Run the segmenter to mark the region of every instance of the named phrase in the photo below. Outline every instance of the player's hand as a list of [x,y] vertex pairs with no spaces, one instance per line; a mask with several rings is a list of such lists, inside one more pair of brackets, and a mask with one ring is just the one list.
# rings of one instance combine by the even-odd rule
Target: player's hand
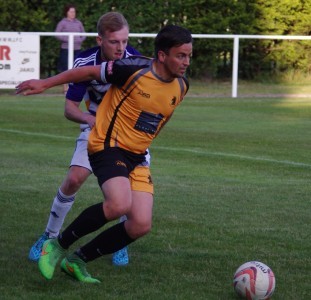
[[39,80],[31,79],[33,80],[28,80],[23,82],[16,86],[16,94],[22,94],[26,96],[29,95],[42,93],[46,88],[44,84],[44,80]]
[[93,115],[87,114],[87,118],[85,119],[87,119],[87,123],[91,129],[94,127],[95,123],[95,119],[96,119]]

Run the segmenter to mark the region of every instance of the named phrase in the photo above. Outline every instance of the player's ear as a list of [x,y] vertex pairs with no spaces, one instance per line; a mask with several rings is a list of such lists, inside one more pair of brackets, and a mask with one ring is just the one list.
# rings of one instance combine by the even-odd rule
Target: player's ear
[[158,61],[162,62],[163,63],[165,59],[166,55],[164,51],[159,50],[158,53]]
[[102,37],[98,36],[96,38],[97,45],[100,46],[101,46],[102,41]]

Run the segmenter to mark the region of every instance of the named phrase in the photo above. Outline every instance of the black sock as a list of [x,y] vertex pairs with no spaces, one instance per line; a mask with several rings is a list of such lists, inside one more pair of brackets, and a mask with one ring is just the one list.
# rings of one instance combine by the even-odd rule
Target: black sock
[[113,253],[123,248],[136,240],[130,238],[125,229],[124,222],[115,225],[109,228],[101,233],[87,244],[82,247],[75,253],[82,258],[85,262],[91,261],[99,257],[104,255]]
[[70,245],[71,245],[80,238],[100,228],[108,222],[104,214],[103,209],[103,203],[98,203],[85,209],[59,236],[58,239],[59,243],[64,249],[68,249]]

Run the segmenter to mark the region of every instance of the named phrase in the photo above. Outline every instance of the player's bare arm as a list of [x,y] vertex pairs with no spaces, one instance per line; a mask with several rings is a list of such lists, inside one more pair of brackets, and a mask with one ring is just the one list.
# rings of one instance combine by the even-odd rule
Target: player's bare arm
[[66,99],[65,104],[65,110],[64,114],[67,119],[77,123],[84,124],[88,124],[91,129],[95,124],[95,116],[92,115],[88,113],[81,111],[79,107],[80,103],[81,102],[77,102]]
[[38,80],[28,80],[23,82],[16,87],[16,94],[30,95],[35,94],[39,94],[48,89],[55,86],[72,82],[76,83],[77,82],[94,80],[100,80],[100,71],[101,65],[97,65],[95,66],[86,66],[65,71],[57,75],[50,77],[46,79]]

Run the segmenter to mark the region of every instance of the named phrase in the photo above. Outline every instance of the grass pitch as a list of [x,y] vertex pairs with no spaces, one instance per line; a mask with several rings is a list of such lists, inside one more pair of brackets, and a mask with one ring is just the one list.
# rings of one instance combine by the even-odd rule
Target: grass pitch
[[[111,265],[111,257],[104,257],[89,264],[88,271],[103,282],[99,285],[89,285],[75,282],[56,269],[53,280],[47,281],[40,275],[37,265],[27,260],[29,248],[45,228],[52,200],[67,171],[78,133],[78,125],[68,121],[63,116],[63,96],[41,96],[30,97],[2,95],[0,99],[0,159],[1,227],[0,268],[1,276],[0,295],[2,300],[23,299],[217,299],[225,300],[237,299],[232,287],[233,275],[238,266],[249,260],[260,260],[272,268],[276,276],[275,300],[310,299],[311,242],[310,211],[311,177],[311,98],[244,98],[240,99],[187,97],[175,113],[172,119],[151,147],[153,180],[155,184],[155,197],[153,229],[151,233],[129,247],[130,263],[127,267],[117,268]],[[102,197],[95,178],[91,176],[78,194],[76,202],[66,220],[67,225],[86,207],[101,201]],[[74,245],[73,249],[85,240]]]

